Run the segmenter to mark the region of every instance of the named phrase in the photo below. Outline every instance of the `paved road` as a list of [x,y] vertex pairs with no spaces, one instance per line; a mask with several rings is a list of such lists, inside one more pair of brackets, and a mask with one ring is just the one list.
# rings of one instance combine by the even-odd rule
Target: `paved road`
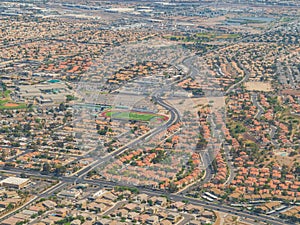
[[273,138],[274,138],[277,128],[276,126],[272,125],[269,127],[271,128],[270,133],[270,137]]
[[[211,157],[208,151],[202,151],[201,153],[200,151],[201,157],[201,158],[203,161],[204,167],[206,171],[204,180],[200,182],[202,184],[206,183],[212,179],[214,171],[213,172],[212,164],[211,166],[212,161]],[[198,74],[199,76],[199,70],[193,65],[193,61],[198,57],[197,55],[193,55],[193,56],[185,58],[182,63],[184,66],[188,68],[188,76],[195,78]],[[184,193],[188,192],[192,187],[186,189],[182,192]],[[194,186],[195,186],[199,185],[199,182],[196,182]]]
[[235,208],[229,206],[211,203],[195,199],[188,198],[176,195],[171,195],[170,198],[172,200],[179,201],[183,201],[183,200],[187,201],[192,204],[200,206],[202,206],[209,209],[232,214],[242,217],[245,217],[251,219],[268,223],[276,225],[278,225],[289,224],[280,221],[276,218],[269,217],[264,215],[255,215],[250,213],[246,211],[239,211]]
[[[230,87],[229,87],[225,93],[227,94],[234,90],[236,88],[244,82],[249,79],[250,75],[249,71],[248,71],[245,69],[243,69],[243,70],[245,74],[245,76],[238,82],[234,84]],[[238,66],[241,68],[244,68],[240,66]]]
[[104,212],[102,216],[104,216],[109,215],[117,209],[118,209],[127,203],[129,202],[127,201],[121,201],[119,202],[118,202],[112,207],[105,212]]
[[[222,212],[227,213],[233,214],[238,216],[243,217],[254,220],[265,222],[271,224],[278,225],[289,224],[278,220],[278,218],[275,218],[264,215],[259,215],[251,214],[250,212],[237,210],[236,208],[225,205],[218,204],[205,201],[199,199],[195,199],[176,194],[170,194],[164,191],[151,189],[137,186],[137,188],[139,189],[140,193],[144,193],[153,196],[165,195],[169,197],[171,200],[176,201],[187,201],[192,204],[205,207],[205,208]],[[113,187],[117,185],[115,182],[106,181],[98,180],[82,180],[83,183],[87,183],[95,185],[99,185],[103,187]],[[132,186],[132,187],[136,187],[136,186]],[[126,185],[129,186],[131,185]]]
[[[278,220],[278,218],[273,218],[269,216],[263,215],[258,215],[252,214],[247,211],[241,211],[236,208],[225,205],[222,205],[208,202],[198,199],[194,199],[178,194],[170,194],[164,191],[152,189],[147,188],[138,186],[131,186],[139,189],[140,193],[144,193],[153,196],[167,195],[171,200],[178,201],[187,201],[192,204],[202,206],[208,209],[215,210],[222,212],[229,213],[242,217],[254,220],[262,221],[268,223],[276,225],[288,224]],[[1,218],[0,221],[1,221],[17,213],[17,211],[21,210],[25,208],[29,205],[33,203],[34,200],[45,197],[49,196],[54,193],[65,188],[68,184],[72,184],[76,180],[81,183],[91,184],[92,185],[96,185],[102,188],[108,187],[112,188],[119,185],[125,185],[129,186],[131,185],[102,180],[89,180],[82,178],[79,179],[75,177],[60,177],[61,182],[38,196],[32,201],[29,202],[25,205],[19,208],[15,211]]]
[[[102,164],[112,159],[116,156],[122,153],[131,147],[134,146],[143,141],[147,138],[150,138],[167,129],[172,125],[176,123],[180,120],[180,115],[177,109],[176,109],[169,104],[163,101],[161,98],[154,96],[153,100],[158,104],[170,111],[171,115],[168,121],[164,124],[154,129],[132,141],[126,144],[120,148],[108,155],[104,157],[97,160],[85,168],[75,173],[75,176],[66,177],[62,177],[60,183],[50,188],[19,208],[13,211],[0,219],[2,221],[8,218],[16,213],[21,210],[25,208],[33,202],[34,200],[52,195],[52,194],[61,190],[68,185],[69,182],[73,183],[82,182],[84,177],[88,174],[87,173],[98,167]],[[49,175],[42,175],[38,172],[33,174],[35,176],[40,176],[44,178],[49,178]],[[11,168],[12,172],[19,172],[17,169]],[[26,172],[21,169],[22,173]],[[10,171],[5,171],[8,172]]]
[[262,115],[265,111],[265,110],[259,103],[257,97],[257,93],[253,93],[251,96],[251,99],[255,107],[256,106],[258,110],[258,111],[256,115],[255,114],[255,118],[260,119]]
[[225,144],[224,147],[225,156],[227,165],[228,165],[229,171],[229,175],[225,183],[224,184],[226,185],[231,183],[234,178],[236,174],[235,169],[233,165],[232,161],[229,160],[231,159],[230,152],[228,144]]
[[276,133],[277,129],[277,127],[273,125],[270,126],[270,131],[271,143],[276,147],[280,146],[279,145],[277,141],[278,140],[275,140],[273,139]]
[[0,217],[0,221],[2,221],[9,218],[10,217],[16,214],[21,210],[25,209],[28,206],[34,202],[38,199],[40,198],[37,196],[33,198],[26,203],[10,212],[9,214],[5,214],[5,215]]
[[194,220],[194,216],[187,214],[182,214],[180,215],[184,218],[182,220],[177,223],[177,225],[184,225],[188,224],[188,222],[192,220],[193,218]]
[[[87,180],[84,178],[87,173],[107,161],[122,153],[132,146],[133,146],[147,139],[152,137],[166,129],[173,124],[178,122],[180,119],[180,115],[178,111],[169,104],[165,102],[160,98],[154,95],[153,100],[170,111],[171,116],[167,122],[161,126],[156,128],[144,135],[134,140],[108,155],[107,156],[95,161],[94,163],[80,171],[74,176],[67,177],[63,177],[59,178],[61,182],[47,190],[39,195],[33,200],[24,205],[13,212],[8,214],[4,217],[0,219],[1,221],[7,218],[31,204],[34,200],[52,195],[52,194],[61,190],[69,184],[76,182],[94,184],[103,187],[113,187],[120,184],[115,182],[100,180]],[[247,212],[239,211],[235,208],[229,206],[223,205],[218,205],[213,203],[209,203],[198,199],[193,199],[176,194],[169,194],[166,192],[158,190],[153,190],[142,187],[138,187],[141,193],[145,193],[149,195],[160,195],[164,194],[169,195],[170,199],[176,201],[188,201],[193,204],[205,207],[209,209],[216,210],[227,213],[231,213],[239,216],[244,217],[251,219],[271,223],[269,224],[280,225],[285,224],[277,221],[277,219],[263,215],[254,215]],[[16,169],[12,169],[12,172],[17,173],[26,173],[29,175],[38,176],[44,178],[48,178],[52,176],[46,175],[42,175],[38,173],[32,173],[32,171],[28,172],[23,170],[19,171]],[[198,72],[196,68],[192,67],[190,70],[190,75],[197,75]],[[247,79],[247,74],[240,82],[232,86],[230,89],[234,89],[237,85]],[[210,158],[206,155],[204,155],[204,161],[210,164]],[[185,61],[187,64],[192,63],[192,58],[189,58]],[[210,169],[208,169],[208,180],[211,173]]]
[[108,161],[121,154],[127,150],[131,147],[135,146],[140,143],[155,136],[156,135],[167,129],[172,125],[176,123],[180,120],[180,114],[177,109],[176,109],[167,103],[162,100],[161,98],[157,97],[154,96],[153,99],[155,102],[170,111],[170,117],[168,121],[164,124],[158,127],[157,127],[145,134],[128,143],[104,157],[97,160],[92,164],[81,170],[76,173],[77,178],[81,178],[87,175],[87,173],[103,164]]

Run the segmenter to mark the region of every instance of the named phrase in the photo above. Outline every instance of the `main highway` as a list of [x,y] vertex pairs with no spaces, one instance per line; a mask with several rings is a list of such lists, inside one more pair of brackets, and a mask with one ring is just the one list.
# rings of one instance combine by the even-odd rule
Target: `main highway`
[[[208,209],[214,210],[235,215],[256,221],[264,222],[270,224],[279,225],[288,224],[290,223],[285,223],[281,221],[278,221],[278,218],[275,218],[261,214],[253,214],[247,211],[242,211],[230,206],[218,203],[214,203],[205,201],[198,199],[191,198],[178,194],[174,194],[159,190],[138,186],[131,186],[134,188],[138,188],[139,192],[152,196],[167,196],[170,200],[175,201],[185,201],[191,204],[204,207]],[[102,180],[95,180],[81,179],[80,182],[88,184],[95,185],[108,188],[112,188],[119,185],[124,185],[129,186],[131,185]]]
[[[253,214],[247,211],[242,211],[230,206],[218,203],[214,203],[192,198],[186,197],[182,195],[178,194],[174,194],[159,190],[138,186],[131,186],[138,189],[140,193],[144,193],[151,196],[159,196],[163,195],[174,201],[186,201],[192,204],[199,206],[205,207],[205,208],[231,214],[249,219],[263,222],[271,224],[277,225],[290,224],[280,221],[276,218],[260,214]],[[0,219],[2,221],[7,218],[15,214],[26,207],[31,204],[38,199],[47,197],[65,188],[66,186],[75,182],[93,185],[98,186],[102,188],[112,188],[116,186],[124,185],[129,186],[128,184],[98,179],[99,180],[91,180],[84,178],[73,177],[58,177],[59,182],[55,185],[16,210],[6,215]],[[29,171],[31,172],[25,173],[29,176],[45,178],[52,178],[48,175],[38,175],[37,173]],[[12,172],[20,175],[20,170],[19,172]]]

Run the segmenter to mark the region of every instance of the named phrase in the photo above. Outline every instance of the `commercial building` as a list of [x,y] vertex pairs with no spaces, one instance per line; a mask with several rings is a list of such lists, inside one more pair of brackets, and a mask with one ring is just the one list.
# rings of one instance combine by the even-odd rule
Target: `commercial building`
[[71,94],[71,93],[66,84],[62,82],[47,82],[43,83],[34,85],[20,85],[16,87],[16,89],[15,94],[19,101],[28,102],[34,102],[34,100],[40,103],[41,104],[57,104],[65,101],[67,96]]
[[9,177],[5,179],[0,182],[1,186],[7,187],[10,188],[21,189],[25,187],[30,181],[29,179],[25,178],[11,177]]

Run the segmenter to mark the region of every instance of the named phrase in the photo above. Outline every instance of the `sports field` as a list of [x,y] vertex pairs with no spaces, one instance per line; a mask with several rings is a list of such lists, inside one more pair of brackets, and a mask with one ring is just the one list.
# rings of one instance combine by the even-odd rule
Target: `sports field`
[[110,111],[112,110],[102,113],[103,116],[118,119],[130,120],[143,121],[147,122],[154,119],[167,120],[168,118],[168,117],[161,115],[151,113],[147,113],[134,111]]
[[2,93],[2,100],[0,96],[0,110],[18,109],[22,109],[27,107],[26,104],[22,103],[16,103],[11,101],[9,96],[9,92],[7,91],[3,92]]
[[27,107],[26,104],[22,103],[21,104],[17,103],[13,103],[8,101],[2,100],[0,100],[0,110],[13,109],[23,109]]

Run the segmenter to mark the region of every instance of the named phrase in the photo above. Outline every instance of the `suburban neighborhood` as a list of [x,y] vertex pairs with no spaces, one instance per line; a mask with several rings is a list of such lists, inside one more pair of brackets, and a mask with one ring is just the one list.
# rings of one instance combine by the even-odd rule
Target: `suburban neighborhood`
[[159,225],[178,224],[202,225],[300,224],[300,83],[299,2],[295,0],[223,0],[219,1],[203,0],[138,1],[58,0],[4,0],[0,4],[0,225],[23,224],[104,225],[148,224]]

